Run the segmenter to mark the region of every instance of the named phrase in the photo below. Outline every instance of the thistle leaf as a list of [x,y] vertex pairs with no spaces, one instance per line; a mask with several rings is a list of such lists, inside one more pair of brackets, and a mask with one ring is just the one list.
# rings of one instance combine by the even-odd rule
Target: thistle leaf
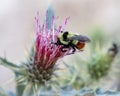
[[22,96],[33,96],[34,92],[33,87],[33,83],[32,82],[28,82],[30,83],[26,84],[26,86],[23,92]]
[[5,58],[0,57],[0,65],[2,65],[13,70],[16,70],[19,66],[11,62],[10,62]]
[[22,96],[23,93],[26,85],[22,84],[17,84],[16,91],[17,89],[17,96]]

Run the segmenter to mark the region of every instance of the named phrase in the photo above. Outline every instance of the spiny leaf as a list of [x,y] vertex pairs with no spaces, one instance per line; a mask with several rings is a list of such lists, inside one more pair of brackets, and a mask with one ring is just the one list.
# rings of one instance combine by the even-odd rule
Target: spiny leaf
[[0,65],[2,65],[9,68],[13,70],[17,70],[15,69],[19,68],[19,66],[11,62],[10,62],[5,58],[0,57]]
[[22,96],[23,93],[26,85],[24,84],[17,84],[16,91],[17,89],[17,96]]

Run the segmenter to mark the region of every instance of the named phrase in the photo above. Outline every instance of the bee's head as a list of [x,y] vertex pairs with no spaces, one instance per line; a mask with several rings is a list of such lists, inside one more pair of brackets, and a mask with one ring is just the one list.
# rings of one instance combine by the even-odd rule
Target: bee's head
[[67,31],[63,33],[63,39],[66,40],[69,33]]

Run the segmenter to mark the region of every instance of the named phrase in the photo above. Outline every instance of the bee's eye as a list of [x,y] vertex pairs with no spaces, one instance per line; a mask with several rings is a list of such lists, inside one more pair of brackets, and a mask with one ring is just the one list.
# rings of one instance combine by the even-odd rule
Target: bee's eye
[[77,43],[77,47],[80,51],[81,50],[85,47],[85,42],[79,42]]

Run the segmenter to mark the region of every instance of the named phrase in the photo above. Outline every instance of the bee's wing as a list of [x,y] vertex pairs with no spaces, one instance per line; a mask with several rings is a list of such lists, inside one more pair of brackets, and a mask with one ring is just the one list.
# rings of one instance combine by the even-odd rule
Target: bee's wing
[[75,35],[70,38],[68,39],[73,40],[77,40],[83,42],[90,42],[90,39],[88,37],[80,35]]

